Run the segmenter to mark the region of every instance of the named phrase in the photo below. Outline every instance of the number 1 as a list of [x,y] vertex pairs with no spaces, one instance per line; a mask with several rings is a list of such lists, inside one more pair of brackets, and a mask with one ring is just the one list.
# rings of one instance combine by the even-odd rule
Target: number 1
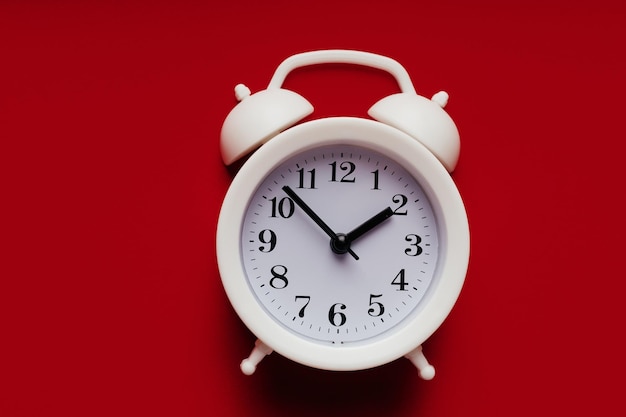
[[371,189],[374,190],[380,190],[379,185],[379,170],[376,170],[371,172],[374,176],[374,187]]

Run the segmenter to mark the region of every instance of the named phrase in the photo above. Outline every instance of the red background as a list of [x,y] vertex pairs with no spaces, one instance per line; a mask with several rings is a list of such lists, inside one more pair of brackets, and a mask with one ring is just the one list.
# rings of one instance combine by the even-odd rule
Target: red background
[[[355,415],[432,416],[623,415],[624,337],[624,195],[623,178],[626,8],[615,2],[496,2],[354,1],[198,2],[184,0],[167,2],[4,1],[0,5],[0,200],[3,212],[0,222],[0,416],[220,415],[321,416]],[[278,63],[294,53],[325,48],[361,49],[393,57],[408,69],[419,93],[429,96],[442,89],[451,93],[448,109],[461,131],[462,153],[454,178],[467,205],[472,237],[471,262],[463,293],[447,321],[423,348],[438,372],[433,382],[421,381],[408,361],[400,360],[375,370],[340,374],[309,369],[272,354],[252,377],[244,377],[237,367],[255,340],[233,313],[223,291],[216,266],[214,237],[220,204],[232,177],[219,158],[220,124],[234,105],[233,86],[244,81],[254,92],[265,88]],[[304,94],[317,108],[316,116],[361,115],[379,98],[398,90],[392,79],[381,72],[351,67],[328,66],[293,72],[285,86]]]

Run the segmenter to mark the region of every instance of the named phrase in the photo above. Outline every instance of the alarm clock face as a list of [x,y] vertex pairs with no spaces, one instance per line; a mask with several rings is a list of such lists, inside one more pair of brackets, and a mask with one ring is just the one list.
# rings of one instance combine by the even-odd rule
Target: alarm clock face
[[469,232],[464,206],[450,175],[432,153],[414,139],[396,129],[371,120],[344,117],[315,120],[291,128],[274,137],[251,156],[236,175],[224,200],[217,229],[217,255],[222,282],[233,307],[249,329],[262,341],[280,354],[303,364],[323,369],[340,370],[364,369],[386,363],[414,350],[438,328],[454,305],[463,284],[469,255]]
[[[396,161],[367,147],[338,144],[311,148],[299,153],[271,169],[249,200],[241,230],[242,261],[248,284],[267,313],[288,330],[320,343],[341,344],[359,343],[379,336],[392,329],[417,310],[432,282],[438,262],[439,236],[437,221],[430,200],[416,179]],[[320,218],[323,225],[318,224],[307,211]]]

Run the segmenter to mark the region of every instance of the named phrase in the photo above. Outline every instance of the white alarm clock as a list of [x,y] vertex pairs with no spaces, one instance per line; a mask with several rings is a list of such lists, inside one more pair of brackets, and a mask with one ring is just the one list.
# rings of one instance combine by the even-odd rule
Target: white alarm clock
[[[221,131],[221,153],[227,165],[253,152],[237,173],[225,197],[217,226],[217,258],[223,286],[235,311],[258,340],[249,357],[240,364],[244,374],[252,374],[264,356],[274,351],[298,363],[321,369],[343,371],[372,368],[406,356],[417,367],[422,378],[431,380],[435,371],[422,354],[422,344],[439,327],[454,306],[465,279],[469,256],[469,230],[464,204],[450,175],[457,163],[460,146],[458,130],[444,109],[448,96],[442,91],[430,99],[417,95],[406,70],[397,61],[376,54],[345,50],[322,50],[294,55],[279,65],[266,90],[253,94],[242,84],[234,89],[240,102],[226,118]],[[381,99],[367,112],[373,118],[331,117],[296,124],[313,111],[311,104],[299,95],[281,87],[286,76],[297,67],[328,63],[342,63],[373,67],[393,74],[402,92]]]

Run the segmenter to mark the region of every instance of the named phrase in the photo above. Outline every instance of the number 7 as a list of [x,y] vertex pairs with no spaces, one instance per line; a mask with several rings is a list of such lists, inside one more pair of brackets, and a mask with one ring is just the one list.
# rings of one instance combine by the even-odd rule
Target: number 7
[[304,299],[307,301],[306,302],[299,312],[298,315],[300,318],[303,318],[305,314],[305,310],[308,305],[309,305],[311,296],[295,296],[295,302],[296,302],[300,299]]

